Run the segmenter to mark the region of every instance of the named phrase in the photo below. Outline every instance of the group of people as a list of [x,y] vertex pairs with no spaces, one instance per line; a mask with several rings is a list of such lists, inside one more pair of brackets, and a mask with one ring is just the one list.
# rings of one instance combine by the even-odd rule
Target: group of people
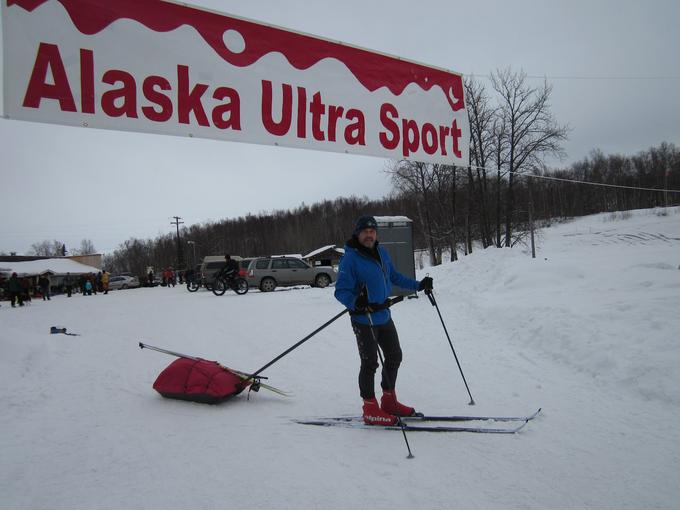
[[[161,276],[161,285],[164,286],[171,287],[169,286],[175,287],[177,283],[183,284],[184,280],[184,271],[175,271],[172,266],[162,269]],[[154,272],[150,271],[149,276],[149,284],[153,286],[153,273]]]
[[0,279],[0,283],[9,297],[10,301],[12,307],[20,306],[21,308],[26,303],[32,301],[32,294],[35,296],[42,296],[43,300],[51,300],[51,281],[49,273],[45,273],[39,276],[37,280],[37,288],[34,284],[34,279],[24,276],[20,278],[15,271],[6,282]]
[[30,291],[31,284],[29,279],[24,277],[19,278],[15,271],[3,285],[10,298],[11,305],[13,308],[17,306],[24,306],[24,303],[31,300]]
[[[15,271],[5,282],[0,282],[8,296],[12,307],[23,306],[34,297],[42,297],[43,301],[51,300],[53,285],[53,277],[47,272],[38,276],[36,281],[36,277],[19,277]],[[59,288],[70,298],[76,288],[84,295],[95,295],[99,292],[108,294],[110,274],[106,271],[96,273],[73,275],[69,272],[62,279]]]
[[62,282],[67,297],[71,297],[74,289],[74,287],[79,289],[82,295],[95,295],[99,292],[108,295],[110,274],[104,270],[97,273],[81,274],[76,277],[69,272],[67,273]]

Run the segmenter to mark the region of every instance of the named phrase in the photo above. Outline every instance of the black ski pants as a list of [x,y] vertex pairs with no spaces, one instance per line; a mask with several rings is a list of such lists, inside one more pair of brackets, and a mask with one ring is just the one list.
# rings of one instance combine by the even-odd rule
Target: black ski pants
[[24,306],[24,301],[22,292],[18,292],[12,291],[11,293],[10,291],[10,296],[11,306],[15,308],[15,302],[19,301],[18,302],[19,306]]
[[359,382],[360,394],[363,399],[370,399],[375,397],[374,382],[376,370],[379,366],[378,359],[378,345],[382,351],[384,358],[384,363],[382,373],[381,387],[385,390],[393,390],[395,386],[399,367],[402,360],[402,354],[396,329],[391,318],[386,324],[373,326],[352,322],[353,329],[356,337],[361,363],[359,374]]

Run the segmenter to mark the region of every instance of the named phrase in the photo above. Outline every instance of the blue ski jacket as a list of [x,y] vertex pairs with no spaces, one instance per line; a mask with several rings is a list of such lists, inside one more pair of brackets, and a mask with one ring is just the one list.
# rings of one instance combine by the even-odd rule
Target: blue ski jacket
[[[351,311],[355,311],[355,302],[365,285],[367,289],[369,303],[382,304],[389,297],[392,284],[402,288],[417,291],[419,287],[419,281],[407,277],[396,271],[386,250],[376,242],[377,257],[372,256],[368,250],[359,244],[356,238],[351,238],[345,246],[345,253],[340,263],[338,277],[336,282],[334,295],[338,301]],[[387,323],[391,318],[390,309],[370,313],[374,325],[381,325]],[[353,315],[352,321],[368,325],[370,321],[366,315]]]

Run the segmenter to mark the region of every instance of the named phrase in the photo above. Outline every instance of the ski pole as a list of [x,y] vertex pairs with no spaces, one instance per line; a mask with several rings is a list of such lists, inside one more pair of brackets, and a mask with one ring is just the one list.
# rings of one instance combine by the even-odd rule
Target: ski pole
[[459,370],[468,393],[470,400],[469,405],[475,405],[475,402],[472,396],[467,382],[463,372],[461,366],[454,348],[449,334],[447,330],[432,290],[426,290],[425,293],[433,306],[435,307],[438,314],[445,333],[447,338]]
[[294,350],[318,333],[324,329],[336,320],[349,311],[347,308],[342,311],[315,330],[292,346],[272,360],[248,376],[244,381],[247,381],[258,376],[262,372],[269,367]]
[[171,355],[176,357],[190,359],[190,360],[199,361],[198,357],[187,355],[177,352],[164,349],[139,342],[140,350],[145,348],[159,352]]
[[[349,312],[348,308],[343,310],[318,328],[295,344],[252,374],[245,380],[258,376],[263,371],[291,352],[328,326],[343,315]],[[389,300],[389,306],[401,302],[404,298],[402,295]]]
[[[175,357],[188,359],[194,361],[201,361],[202,358],[184,354],[174,351],[168,350],[140,342],[139,343],[140,350],[145,348],[170,355]],[[248,375],[241,372],[230,368],[225,366],[218,362],[217,363],[223,368],[228,371],[234,373],[238,375]],[[259,375],[258,379],[268,379],[268,377],[260,376]]]
[[[391,381],[386,369],[383,357],[379,346],[372,319],[371,313],[370,312],[366,314],[368,318],[372,337],[376,345],[376,348],[380,361],[385,380],[390,387],[394,390],[394,386]],[[405,426],[403,421],[398,418],[398,422],[400,426],[407,449],[408,452],[407,459],[411,459],[414,458],[407,438]]]

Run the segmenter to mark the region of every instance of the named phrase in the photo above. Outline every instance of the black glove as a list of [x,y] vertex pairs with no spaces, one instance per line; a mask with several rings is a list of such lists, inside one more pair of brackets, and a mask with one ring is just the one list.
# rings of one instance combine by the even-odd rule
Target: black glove
[[362,292],[356,299],[354,305],[354,311],[360,313],[365,313],[370,310],[367,310],[369,304],[368,302],[368,298],[365,292]]
[[419,288],[418,290],[423,291],[421,290],[429,291],[433,290],[433,280],[431,277],[427,276],[420,281]]
[[358,297],[355,302],[354,307],[354,313],[358,314],[362,314],[371,313],[379,311],[384,310],[390,307],[392,303],[391,299],[386,299],[382,304],[376,303],[369,303],[366,295],[362,293]]

